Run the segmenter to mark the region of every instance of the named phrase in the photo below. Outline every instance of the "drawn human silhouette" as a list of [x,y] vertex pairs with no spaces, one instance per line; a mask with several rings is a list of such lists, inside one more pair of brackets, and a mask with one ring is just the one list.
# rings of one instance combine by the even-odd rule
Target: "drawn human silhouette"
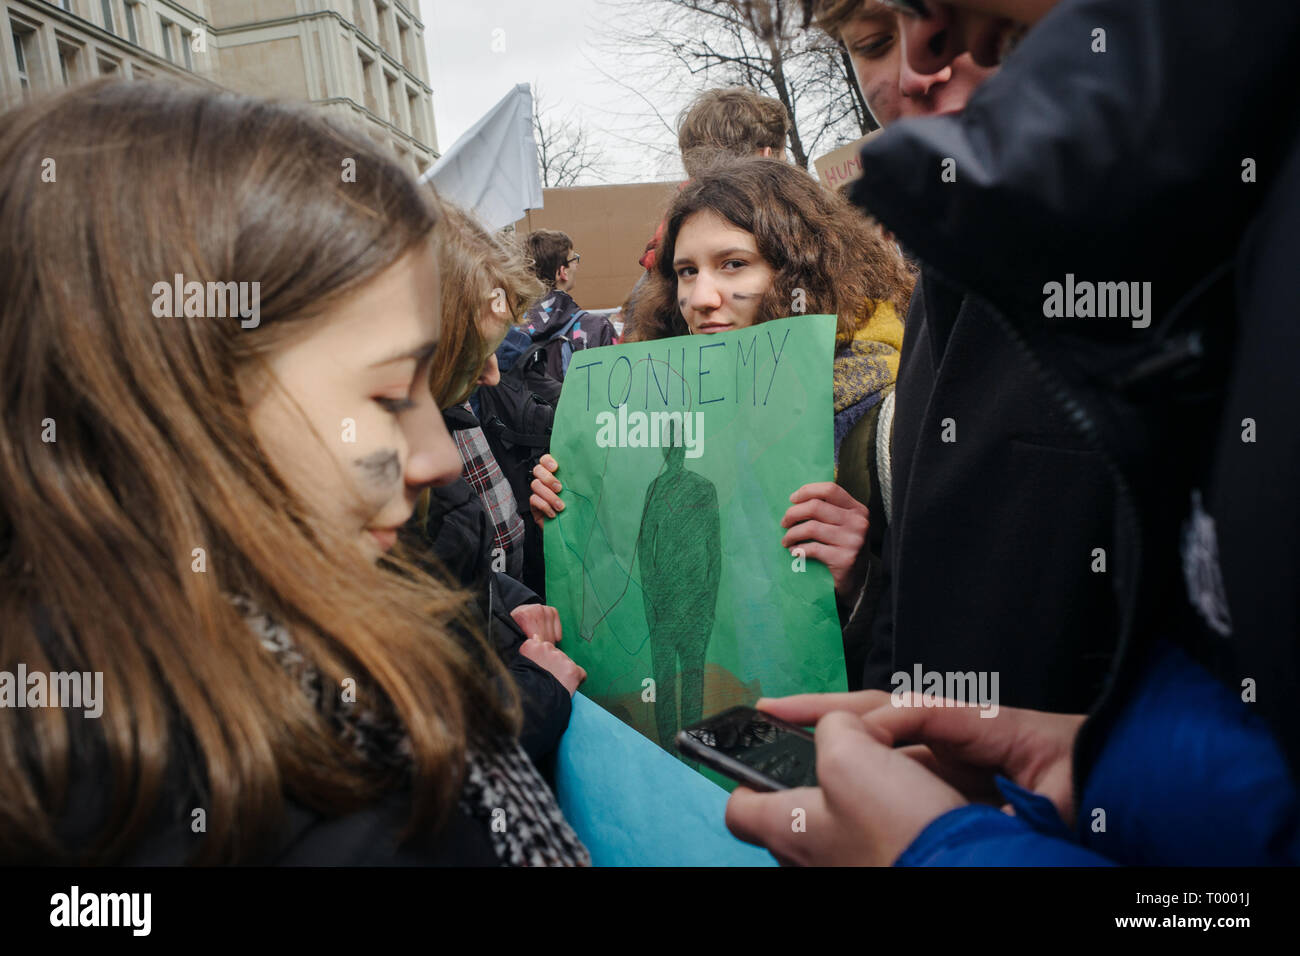
[[[703,679],[707,648],[714,622],[720,574],[721,535],[717,492],[711,481],[685,468],[685,449],[674,428],[665,449],[666,467],[646,490],[637,555],[641,565],[641,580],[656,692],[655,719],[660,744],[672,754],[676,731],[701,719],[703,708]],[[681,711],[679,724],[675,677],[681,671]]]

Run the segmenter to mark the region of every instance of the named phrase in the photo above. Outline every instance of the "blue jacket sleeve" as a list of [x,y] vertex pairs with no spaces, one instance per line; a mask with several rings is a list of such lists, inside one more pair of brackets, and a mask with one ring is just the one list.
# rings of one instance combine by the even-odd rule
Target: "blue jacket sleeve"
[[1064,839],[1039,832],[1019,817],[1012,817],[991,806],[971,804],[948,812],[929,824],[896,861],[894,865],[911,867],[930,866],[1113,866],[1111,861]]
[[895,862],[899,866],[1093,866],[1114,865],[1113,861],[1078,845],[1052,802],[1046,797],[1019,786],[1005,777],[997,776],[996,784],[1017,815],[1013,817],[987,805],[969,805],[950,812],[934,820]]

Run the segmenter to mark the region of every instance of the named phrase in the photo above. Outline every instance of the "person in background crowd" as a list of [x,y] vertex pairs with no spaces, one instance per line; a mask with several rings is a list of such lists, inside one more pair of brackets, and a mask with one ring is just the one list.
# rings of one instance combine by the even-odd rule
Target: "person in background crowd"
[[[96,707],[0,707],[0,860],[6,863],[581,864],[590,860],[518,742],[518,705],[502,703],[503,667],[475,629],[460,594],[389,552],[421,489],[455,480],[462,466],[427,384],[440,336],[437,204],[401,164],[360,133],[312,109],[190,85],[105,79],[0,113],[0,168],[38,171],[46,157],[58,160],[58,183],[34,191],[25,175],[0,181],[0,374],[4,395],[0,437],[0,668],[94,675]],[[355,181],[340,181],[340,158],[355,159]]]
[[480,498],[494,529],[490,546],[499,557],[500,570],[517,580],[522,577],[524,524],[515,497],[488,447],[469,400],[480,385],[495,386],[500,380],[497,350],[531,305],[546,291],[517,246],[502,237],[490,234],[473,216],[453,204],[443,203],[448,223],[448,241],[441,246],[442,305],[450,320],[444,333],[454,344],[434,367],[430,385],[458,426],[451,431],[465,463],[465,478]]
[[593,315],[580,308],[572,296],[581,255],[575,252],[570,237],[563,232],[543,229],[532,232],[525,239],[526,252],[533,262],[534,273],[547,287],[548,293],[524,315],[524,328],[535,342],[547,342],[545,349],[547,374],[562,382],[574,351],[613,344],[617,337],[613,325],[603,316]]
[[[771,713],[802,724],[816,722],[818,788],[763,795],[737,788],[726,811],[731,830],[790,862],[922,865],[1294,865],[1300,861],[1300,659],[1297,566],[1300,395],[1291,358],[1298,346],[1293,262],[1300,253],[1300,87],[1280,82],[1300,55],[1300,6],[1281,0],[1230,10],[1211,0],[1042,0],[922,0],[925,17],[904,21],[905,54],[919,71],[933,70],[960,52],[994,63],[1009,47],[1008,16],[1038,21],[963,116],[898,127],[864,150],[865,177],[856,191],[925,263],[990,302],[990,319],[1039,363],[1108,462],[1116,498],[1116,542],[1107,566],[1123,611],[1118,656],[1103,697],[1088,717],[1002,707],[994,719],[975,707],[923,705],[919,695],[813,695],[759,703]],[[1051,283],[1067,274],[1148,283],[1156,298],[1116,316],[1064,319],[1050,307]],[[948,182],[914,176],[946,157],[981,174]],[[806,808],[805,834],[790,834],[790,807]],[[1269,439],[1254,434],[1256,414],[1274,423]],[[929,598],[952,597],[951,584],[934,582]],[[1053,626],[1026,635],[1051,641]]]
[[466,398],[476,387],[499,383],[495,351],[505,335],[543,288],[516,247],[484,229],[472,216],[452,204],[444,203],[443,237],[438,249],[438,268],[441,279],[442,347],[430,367],[429,384],[460,454],[464,470],[459,480],[425,490],[401,536],[411,555],[446,573],[477,596],[490,637],[519,689],[524,709],[521,744],[536,764],[550,756],[567,726],[571,697],[586,674],[556,646],[561,640],[558,612],[520,582],[523,566],[523,525],[510,484],[504,479]]
[[[847,638],[865,630],[847,627],[858,617],[871,615],[878,575],[873,574],[880,534],[870,535],[869,507],[879,507],[880,493],[875,454],[879,406],[893,386],[902,334],[898,313],[911,291],[913,281],[900,255],[861,215],[797,167],[771,159],[751,158],[713,165],[685,187],[669,209],[660,259],[646,291],[644,320],[637,328],[637,339],[646,341],[679,335],[723,332],[790,315],[796,289],[803,290],[808,314],[837,314],[834,367],[834,448],[837,466],[836,482],[814,483],[795,489],[783,521],[782,548],[798,547],[830,569],[846,638],[845,650],[851,677],[860,670],[865,647]],[[556,460],[548,454],[535,469],[530,506],[539,524],[562,507]]]
[[[758,156],[785,161],[787,140],[791,131],[788,111],[778,99],[761,95],[745,87],[731,87],[704,91],[684,109],[679,120],[678,141],[683,164],[688,177],[692,179],[701,174],[707,167],[720,160]],[[652,259],[647,268],[654,268]]]
[[[761,95],[746,87],[730,87],[709,90],[700,94],[682,111],[678,123],[679,150],[688,181],[709,165],[720,160],[758,156],[785,160],[790,121],[786,107],[777,99]],[[653,270],[666,223],[662,219],[639,261],[645,272],[638,280],[622,308],[624,341],[634,341],[637,309],[640,293]]]

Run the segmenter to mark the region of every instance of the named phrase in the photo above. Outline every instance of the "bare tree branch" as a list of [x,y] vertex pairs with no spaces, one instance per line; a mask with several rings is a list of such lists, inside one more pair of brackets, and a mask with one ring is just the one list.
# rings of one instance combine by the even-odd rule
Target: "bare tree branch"
[[546,188],[575,186],[583,178],[602,178],[599,171],[601,164],[582,124],[569,118],[558,120],[549,114],[543,119],[543,98],[540,88],[534,82],[533,91],[533,126],[542,185]]
[[[616,78],[593,62],[599,71],[640,100],[657,129],[675,138],[675,127],[664,116],[684,104],[690,96],[718,86],[741,85],[782,101],[793,123],[787,147],[794,162],[806,169],[814,156],[870,132],[876,126],[854,82],[850,63],[842,47],[828,37],[802,29],[797,17],[787,17],[783,0],[605,0],[610,16],[601,32],[608,55],[632,66]],[[668,147],[656,144],[653,149],[662,152]]]

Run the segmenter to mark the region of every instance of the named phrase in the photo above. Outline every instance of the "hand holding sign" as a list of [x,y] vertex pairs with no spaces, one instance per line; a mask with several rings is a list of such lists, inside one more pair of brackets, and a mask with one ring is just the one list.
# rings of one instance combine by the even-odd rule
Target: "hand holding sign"
[[534,519],[540,527],[544,527],[545,520],[556,517],[557,512],[562,510],[565,506],[558,496],[563,486],[553,475],[558,469],[558,463],[550,454],[541,456],[540,463],[533,469],[534,479],[530,486],[531,494],[529,504]]
[[832,572],[837,596],[842,602],[852,597],[862,585],[865,572],[865,562],[859,561],[869,529],[869,510],[833,481],[805,484],[794,492],[790,499],[793,503],[782,518],[781,527],[789,529],[781,540],[782,548],[800,547],[808,558],[822,562]]

